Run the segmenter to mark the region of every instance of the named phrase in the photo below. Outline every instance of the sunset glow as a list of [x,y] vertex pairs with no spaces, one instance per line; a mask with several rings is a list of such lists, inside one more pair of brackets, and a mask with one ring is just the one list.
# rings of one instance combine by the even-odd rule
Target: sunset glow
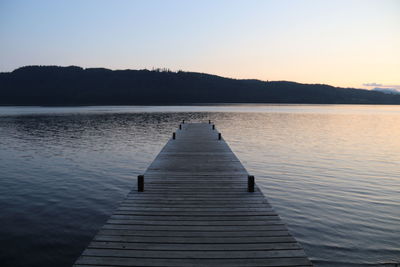
[[5,0],[0,2],[0,71],[5,72],[26,65],[76,65],[86,67],[101,67],[117,69],[169,68],[173,70],[180,70],[210,73],[228,77],[268,80],[287,80],[305,83],[322,83],[345,87],[367,88],[371,89],[377,87],[400,88],[400,2],[387,0],[345,1],[150,1],[27,1]]

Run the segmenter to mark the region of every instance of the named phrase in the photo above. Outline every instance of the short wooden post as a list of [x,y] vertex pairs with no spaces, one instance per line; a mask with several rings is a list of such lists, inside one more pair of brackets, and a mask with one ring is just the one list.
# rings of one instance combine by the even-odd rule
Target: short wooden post
[[143,192],[144,190],[144,175],[138,175],[137,184],[138,182],[138,192]]
[[222,136],[221,137],[221,133],[218,133],[218,140],[221,140]]
[[255,184],[254,176],[252,175],[248,175],[248,192],[254,192],[254,188]]
[[180,131],[182,129],[182,125],[180,123],[179,127]]
[[175,141],[176,137],[176,133],[174,131],[172,137]]
[[215,125],[213,123],[212,128],[212,130],[215,130]]
[[182,120],[182,124],[186,123],[185,122],[185,120]]
[[208,123],[211,124],[211,120],[209,120]]

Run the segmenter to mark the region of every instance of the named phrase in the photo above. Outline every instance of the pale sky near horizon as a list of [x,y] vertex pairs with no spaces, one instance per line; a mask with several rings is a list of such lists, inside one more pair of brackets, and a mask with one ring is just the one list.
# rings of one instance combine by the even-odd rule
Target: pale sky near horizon
[[116,69],[168,68],[178,70],[202,72],[235,78],[252,78],[264,80],[287,80],[308,83],[323,83],[337,86],[362,88],[387,87],[400,89],[400,0],[338,0],[332,1],[298,0],[263,1],[259,0],[204,0],[200,1],[168,0],[127,1],[79,0],[0,0],[0,72],[11,71],[16,68],[27,65],[75,65],[85,67],[102,67]]

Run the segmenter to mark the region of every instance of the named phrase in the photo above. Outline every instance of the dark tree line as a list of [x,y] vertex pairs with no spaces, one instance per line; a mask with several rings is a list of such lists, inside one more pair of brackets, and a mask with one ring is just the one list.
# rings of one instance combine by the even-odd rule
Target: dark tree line
[[400,104],[400,95],[392,95],[367,90],[339,88],[320,84],[302,84],[293,82],[281,81],[268,82],[256,80],[241,80],[225,78],[214,75],[181,71],[175,72],[168,70],[112,70],[101,68],[91,68],[85,69],[73,66],[68,67],[46,66],[26,66],[9,73],[0,73],[0,105],[124,105],[210,103],[305,103],[328,104]]

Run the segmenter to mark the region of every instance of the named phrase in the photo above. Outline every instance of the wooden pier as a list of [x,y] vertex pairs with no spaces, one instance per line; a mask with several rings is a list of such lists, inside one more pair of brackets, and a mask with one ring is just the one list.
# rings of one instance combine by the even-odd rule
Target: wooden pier
[[313,266],[301,247],[291,235],[282,221],[268,203],[266,198],[253,181],[241,163],[211,123],[191,123],[181,125],[142,176],[138,178],[138,188],[134,188],[94,238],[75,263],[74,267],[93,266],[253,266]]

